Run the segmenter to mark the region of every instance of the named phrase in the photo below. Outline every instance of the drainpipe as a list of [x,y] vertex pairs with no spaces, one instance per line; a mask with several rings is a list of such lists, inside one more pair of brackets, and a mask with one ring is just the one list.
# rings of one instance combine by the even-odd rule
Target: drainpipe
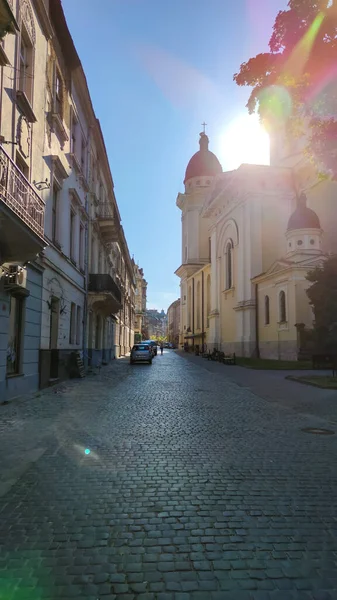
[[258,291],[258,284],[255,284],[255,335],[256,339],[255,346],[255,350],[256,358],[260,358],[259,337],[259,312]]
[[202,300],[201,304],[202,316],[202,353],[204,352],[204,273],[202,270]]

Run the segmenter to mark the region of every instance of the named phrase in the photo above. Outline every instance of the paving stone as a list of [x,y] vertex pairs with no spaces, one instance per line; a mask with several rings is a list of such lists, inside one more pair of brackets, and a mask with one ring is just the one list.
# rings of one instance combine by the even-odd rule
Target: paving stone
[[[35,447],[46,448],[0,499],[0,576],[6,580],[6,599],[15,598],[15,588],[37,600],[66,599],[171,600],[246,600],[334,600],[337,596],[336,564],[337,560],[337,489],[333,461],[337,448],[337,436],[308,436],[300,431],[307,426],[332,428],[337,418],[335,402],[325,423],[323,409],[328,403],[301,402],[308,392],[302,385],[296,400],[268,401],[251,392],[244,379],[258,376],[261,388],[266,374],[206,361],[200,358],[167,352],[148,369],[131,369],[124,359],[104,368],[104,374],[69,383],[57,399],[53,390],[47,390],[42,397],[1,407],[0,418],[0,482],[15,464],[21,464]],[[285,385],[278,373],[272,381]],[[80,449],[88,447],[93,450],[88,456]],[[241,374],[243,386],[233,383]]]

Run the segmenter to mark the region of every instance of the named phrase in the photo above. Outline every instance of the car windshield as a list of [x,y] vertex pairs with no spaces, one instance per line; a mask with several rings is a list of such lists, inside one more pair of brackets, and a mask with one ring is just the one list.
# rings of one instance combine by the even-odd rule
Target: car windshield
[[134,348],[134,350],[149,350],[149,346],[147,345],[135,345]]

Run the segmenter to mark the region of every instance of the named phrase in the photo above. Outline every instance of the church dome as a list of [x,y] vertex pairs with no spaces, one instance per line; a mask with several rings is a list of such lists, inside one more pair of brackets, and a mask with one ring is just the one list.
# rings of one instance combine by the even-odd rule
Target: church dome
[[195,177],[210,176],[215,176],[222,172],[221,164],[215,154],[208,150],[209,139],[206,134],[202,132],[199,139],[200,150],[193,155],[188,164],[185,175],[184,183],[188,180]]
[[287,231],[302,229],[319,229],[321,228],[319,219],[316,213],[312,210],[307,207],[306,202],[306,197],[304,193],[302,193],[298,201],[298,206],[290,217],[288,222]]

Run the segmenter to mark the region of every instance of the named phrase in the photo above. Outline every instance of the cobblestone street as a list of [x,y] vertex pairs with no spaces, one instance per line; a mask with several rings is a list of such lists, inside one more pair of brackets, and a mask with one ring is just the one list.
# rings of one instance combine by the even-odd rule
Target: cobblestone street
[[[322,600],[337,599],[337,435],[311,435],[301,430],[310,427],[334,429],[330,418],[306,413],[264,399],[226,377],[226,367],[221,373],[207,370],[201,358],[197,364],[169,350],[148,365],[130,366],[125,359],[82,381],[71,382],[31,400],[20,401],[0,408],[0,577],[0,600],[33,600],[70,599],[117,600]],[[306,394],[306,386],[299,386],[299,394]]]

